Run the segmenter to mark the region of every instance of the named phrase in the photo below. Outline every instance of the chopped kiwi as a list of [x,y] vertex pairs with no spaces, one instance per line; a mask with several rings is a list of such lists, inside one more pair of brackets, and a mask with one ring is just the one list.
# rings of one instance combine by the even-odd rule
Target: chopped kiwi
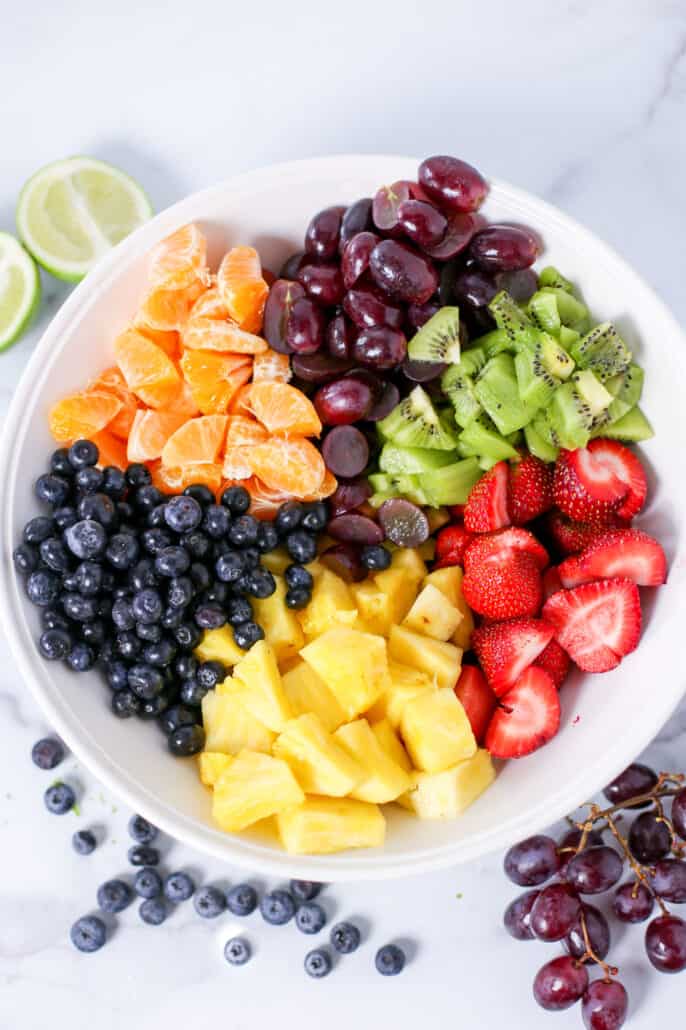
[[537,435],[541,437],[546,444],[553,448],[557,449],[560,445],[560,441],[558,436],[551,421],[549,408],[539,410],[530,424]]
[[442,505],[465,504],[472,488],[480,478],[482,473],[478,460],[474,456],[435,470],[425,472],[421,476],[421,487],[427,498],[430,505],[437,508]]
[[632,363],[624,372],[607,380],[605,386],[613,398],[608,410],[610,421],[616,421],[637,405],[641,397],[644,378],[644,373],[641,367]]
[[482,414],[461,432],[458,443],[458,452],[465,456],[487,456],[492,457],[496,460],[516,458],[518,453],[498,431],[490,419]]
[[450,367],[444,372],[441,381],[441,387],[453,405],[455,420],[460,426],[465,427],[476,417],[481,413],[482,409],[475,393],[472,376],[462,373],[461,363]]
[[561,446],[570,449],[585,447],[588,442],[593,424],[593,414],[588,404],[578,392],[573,382],[567,382],[558,387],[554,394],[548,410],[550,422],[556,436]]
[[501,434],[505,435],[523,427],[530,421],[533,411],[520,398],[514,361],[511,355],[503,352],[488,361],[482,370],[475,384],[475,392],[477,399],[495,424]]
[[485,364],[487,359],[492,355],[487,355],[482,345],[475,345],[462,352],[459,363],[459,367],[463,373],[472,376],[477,374]]
[[618,420],[594,432],[593,436],[601,436],[627,442],[639,442],[649,439],[655,435],[651,424],[639,406],[635,406]]
[[561,319],[558,310],[557,301],[554,293],[538,290],[531,298],[528,303],[527,310],[533,322],[539,328],[550,333],[557,334],[561,326]]
[[453,305],[441,308],[425,323],[408,343],[408,357],[413,360],[452,364],[459,362],[461,353],[460,334],[460,320],[459,309]]
[[[385,474],[374,474],[369,476],[369,483],[375,492],[375,496],[383,500],[393,497],[403,496],[417,504],[424,505],[429,503],[421,485],[420,476],[416,474],[401,474],[397,475]],[[371,502],[376,505],[372,497]]]
[[569,326],[561,325],[557,338],[561,346],[567,351],[580,339],[581,335],[577,330],[567,327]]
[[594,419],[602,413],[606,412],[612,402],[612,396],[591,370],[586,370],[577,371],[572,378],[576,390],[582,399],[588,406]]
[[543,461],[548,462],[555,462],[559,453],[559,449],[543,437],[532,422],[525,426],[523,431],[529,452]]
[[536,331],[534,324],[506,291],[500,291],[489,303],[488,308],[496,323],[497,327],[506,333],[512,345],[520,344],[533,338]]
[[591,369],[602,382],[625,371],[631,363],[631,353],[615,328],[611,323],[606,322],[599,324],[573,345],[569,351],[580,368]]
[[539,292],[540,296],[554,297],[560,323],[581,332],[587,332],[590,326],[590,315],[587,307],[567,290],[553,287],[546,287]]
[[551,287],[563,289],[571,294],[574,294],[574,287],[570,280],[566,279],[554,266],[548,266],[539,273],[539,287]]
[[391,443],[386,443],[380,453],[378,461],[380,471],[392,474],[410,474],[421,473],[441,468],[450,464],[455,460],[455,454],[447,451],[430,450],[422,448],[403,448]]
[[515,357],[514,363],[519,393],[521,400],[529,409],[534,410],[545,406],[549,403],[560,380],[553,376],[544,365],[537,354],[537,347],[523,348]]
[[478,339],[479,347],[483,350],[486,360],[504,351],[510,351],[514,348],[511,338],[504,329],[495,329]]
[[439,450],[455,450],[457,437],[439,417],[428,395],[421,386],[416,386],[406,398],[392,410],[388,416],[376,424],[382,436],[400,446],[414,447]]

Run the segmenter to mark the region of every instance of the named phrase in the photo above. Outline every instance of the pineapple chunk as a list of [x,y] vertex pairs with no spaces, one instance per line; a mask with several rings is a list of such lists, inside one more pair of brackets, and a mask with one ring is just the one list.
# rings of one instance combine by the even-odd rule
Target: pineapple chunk
[[234,668],[234,685],[236,695],[240,701],[257,719],[274,732],[280,732],[293,714],[284,692],[274,652],[265,640],[259,640]]
[[412,580],[416,589],[427,573],[427,569],[424,561],[418,548],[397,548],[393,553],[392,557],[391,568],[400,570],[404,572],[408,578]]
[[326,684],[306,662],[298,659],[296,664],[283,674],[282,683],[293,712],[296,717],[311,712],[318,716],[327,731],[332,732],[345,721],[345,713]]
[[407,703],[402,715],[400,730],[404,742],[415,768],[425,772],[434,773],[440,772],[471,756],[476,752],[477,746],[470,723],[464,708],[450,687],[424,693]]
[[393,626],[389,637],[388,652],[390,658],[424,672],[437,683],[439,687],[454,687],[460,674],[463,650],[450,643],[423,636],[402,626]]
[[206,694],[202,702],[202,717],[206,736],[205,749],[209,752],[218,752],[228,755],[235,755],[244,750],[248,750],[269,753],[276,735],[262,723],[243,705],[234,689],[236,681],[228,678],[217,689]]
[[325,728],[315,714],[310,713],[291,720],[274,743],[273,755],[288,763],[304,792],[337,797],[348,795],[363,778],[365,772],[360,766]]
[[284,579],[280,575],[275,575],[276,589],[269,597],[261,599],[256,598],[252,599],[255,621],[263,628],[266,641],[275,653],[278,662],[297,656],[305,641],[303,632],[295,613],[285,605],[286,587]]
[[411,629],[440,641],[446,641],[452,636],[463,617],[461,612],[448,602],[444,594],[438,588],[428,583],[422,589],[404,620],[404,625]]
[[315,638],[337,625],[353,625],[358,614],[353,597],[346,583],[329,569],[322,568],[315,578],[311,601],[298,615],[302,629],[308,638]]
[[198,756],[199,773],[201,781],[206,786],[213,787],[218,778],[231,762],[232,760],[231,756],[223,753],[208,751],[203,751]]
[[440,773],[415,773],[415,786],[398,800],[400,804],[413,810],[420,819],[451,819],[457,817],[483,793],[495,779],[495,771],[489,753],[484,749],[479,749],[473,756]]
[[399,737],[390,721],[384,718],[372,724],[371,728],[379,744],[389,757],[398,765],[408,773],[412,772],[412,765],[408,755]]
[[280,547],[272,551],[261,555],[260,561],[262,566],[270,571],[275,575],[283,575],[287,567],[292,563],[292,559],[285,548]]
[[332,736],[364,770],[364,778],[350,791],[350,795],[358,800],[381,804],[390,802],[409,789],[411,782],[407,772],[400,765],[393,761],[382,747],[365,719],[360,719],[341,726]]
[[388,719],[393,729],[398,729],[403,711],[408,701],[425,691],[435,689],[435,684],[426,673],[391,660],[388,664],[389,683],[380,697],[368,713],[370,720],[374,722],[384,719]]
[[227,624],[217,629],[205,631],[202,639],[194,651],[197,657],[202,661],[216,660],[229,667],[234,666],[245,657],[247,652],[238,647],[234,640],[231,628]]
[[339,799],[312,797],[297,807],[290,808],[277,815],[277,828],[284,848],[291,854],[327,854],[350,848],[360,848],[382,846],[385,836],[385,818],[377,805],[346,798]]
[[341,626],[331,629],[309,644],[301,652],[301,656],[325,682],[335,696],[349,720],[370,708],[380,696],[388,684],[386,641],[381,637]]
[[[403,570],[397,568],[389,567],[388,569],[373,576],[373,583],[386,597],[385,601],[372,601],[370,596],[370,602],[379,613],[379,617],[384,618],[384,635],[388,635],[392,626],[401,622],[409,610],[415,599],[417,592],[417,582]],[[365,618],[369,618],[365,613],[361,612]]]
[[215,783],[212,810],[213,817],[223,830],[230,832],[238,832],[258,821],[300,804],[305,800],[305,796],[288,765],[280,759],[264,754],[245,750],[233,759]]
[[359,613],[358,623],[362,620],[370,632],[387,637],[392,625],[396,623],[402,616],[399,611],[399,604],[398,597],[384,592],[370,578],[362,582],[351,585],[350,589]]
[[458,566],[453,566],[434,571],[425,578],[423,585],[433,585],[444,594],[448,601],[462,613],[463,619],[458,625],[453,636],[453,643],[464,650],[469,648],[474,625],[472,614],[464,599],[462,590],[463,570]]

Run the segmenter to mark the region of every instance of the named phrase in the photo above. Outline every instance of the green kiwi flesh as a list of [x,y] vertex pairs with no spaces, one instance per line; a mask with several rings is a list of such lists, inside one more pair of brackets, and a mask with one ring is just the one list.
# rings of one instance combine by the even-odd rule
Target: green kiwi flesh
[[425,323],[408,343],[408,357],[413,360],[452,364],[459,363],[461,354],[460,333],[460,319],[459,308],[455,306],[447,306],[440,309]]

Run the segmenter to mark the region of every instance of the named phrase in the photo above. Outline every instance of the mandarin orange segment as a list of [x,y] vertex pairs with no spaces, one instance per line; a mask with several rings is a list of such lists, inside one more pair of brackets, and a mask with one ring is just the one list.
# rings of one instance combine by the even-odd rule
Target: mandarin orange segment
[[285,383],[267,381],[255,383],[251,386],[248,403],[253,415],[272,433],[282,433],[296,436],[303,435],[319,436],[322,426],[313,404],[305,395],[295,388]]
[[335,477],[331,471],[326,469],[324,478],[318,490],[311,494],[306,495],[302,499],[309,502],[312,501],[322,500],[332,495],[337,488],[338,483]]
[[191,389],[193,397],[202,414],[225,413],[232,398],[238,389],[250,380],[252,372],[252,361],[249,355],[221,354],[209,351],[186,351],[181,359],[180,365],[184,377]]
[[98,447],[99,453],[98,465],[102,467],[108,466],[112,466],[125,470],[128,464],[126,443],[107,429],[94,434],[90,438],[94,444]]
[[137,330],[161,348],[170,358],[175,359],[178,355],[180,347],[180,336],[179,332],[175,330],[171,331],[158,330],[144,324],[134,326]]
[[229,406],[229,414],[238,414],[246,416],[254,421],[249,405],[249,400],[252,384],[246,384],[237,391]]
[[205,286],[198,280],[190,286],[177,290],[169,290],[158,287],[153,288],[144,298],[134,320],[137,325],[143,324],[153,329],[163,331],[174,331],[183,329],[187,322],[192,308],[200,295],[205,291]]
[[250,453],[250,459],[253,471],[269,488],[301,498],[316,493],[322,485],[326,471],[322,456],[310,441],[300,436],[286,439],[274,438],[253,447]]
[[207,289],[200,295],[191,309],[189,318],[190,320],[201,317],[215,319],[227,320],[229,317],[229,312],[216,286]]
[[269,349],[259,354],[255,355],[253,366],[253,382],[270,381],[289,382],[292,376],[289,356]]
[[207,274],[207,241],[196,225],[192,223],[181,228],[161,241],[152,251],[150,261],[149,280],[152,286],[175,290],[187,287],[199,279],[204,280]]
[[228,419],[226,415],[204,415],[187,421],[174,432],[165,445],[161,454],[163,465],[170,467],[217,463],[223,449]]
[[264,309],[269,289],[263,278],[259,256],[253,247],[240,246],[230,249],[222,260],[217,275],[217,281],[220,293],[228,309],[229,315],[242,329],[252,333],[258,333],[262,326]]
[[226,444],[227,448],[232,446],[251,445],[263,442],[268,439],[268,433],[262,425],[254,419],[243,415],[230,415],[228,424],[226,438]]
[[190,385],[184,380],[182,380],[180,389],[171,402],[164,410],[168,410],[173,411],[179,414],[184,414],[187,418],[191,418],[200,414],[199,408],[194,398]]
[[206,350],[247,354],[257,354],[266,350],[268,346],[265,340],[258,336],[243,330],[236,324],[227,320],[194,315],[188,322],[182,334],[182,342],[184,347],[195,350]]
[[[287,493],[272,490],[255,475],[248,480],[243,481],[239,484],[247,489],[251,496],[250,513],[259,519],[266,520],[273,519],[279,508],[290,497]],[[223,484],[224,488],[234,484],[229,481]]]
[[128,440],[127,449],[127,455],[129,462],[146,462],[159,458],[168,439],[187,419],[186,414],[170,411],[149,409],[137,411]]
[[151,468],[154,484],[164,492],[179,492],[193,484],[202,483],[215,493],[219,490],[222,482],[222,468],[220,464],[214,463],[204,463],[195,465],[188,465],[181,467],[168,467],[162,464],[156,465]]
[[124,440],[128,437],[138,406],[136,397],[129,389],[121,372],[117,367],[113,366],[105,371],[96,379],[89,384],[89,390],[110,392],[121,401],[122,407],[118,414],[108,423],[108,430]]
[[252,466],[250,457],[252,449],[250,446],[232,446],[226,448],[224,456],[222,471],[223,476],[229,480],[240,481],[249,479],[252,475]]
[[170,404],[181,388],[181,379],[175,365],[165,353],[154,343],[135,329],[130,329],[121,334],[114,343],[115,358],[129,388],[149,407],[162,408]]
[[103,390],[90,390],[68,396],[56,403],[49,411],[48,420],[50,431],[57,441],[70,443],[77,439],[88,438],[106,427],[119,414],[123,406],[121,400],[111,392]]

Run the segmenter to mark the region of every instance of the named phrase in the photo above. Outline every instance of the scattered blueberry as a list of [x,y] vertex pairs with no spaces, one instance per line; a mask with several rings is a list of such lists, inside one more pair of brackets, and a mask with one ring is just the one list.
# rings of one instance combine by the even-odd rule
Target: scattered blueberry
[[83,519],[68,528],[65,532],[65,541],[70,551],[79,559],[91,559],[103,554],[107,545],[107,537],[105,529],[102,524],[91,519]]
[[72,837],[72,845],[74,850],[77,854],[84,855],[90,854],[95,850],[97,843],[94,834],[88,830],[81,830],[75,832]]
[[36,516],[30,520],[26,524],[23,531],[23,542],[36,545],[54,534],[55,526],[53,519],[47,516]]
[[326,976],[332,971],[332,960],[328,951],[323,948],[318,948],[311,951],[305,956],[304,963],[304,969],[308,976],[318,979]]
[[145,899],[150,899],[155,898],[161,895],[163,888],[162,878],[155,868],[146,867],[139,870],[134,879],[134,890],[136,894]]
[[195,890],[195,884],[191,877],[186,873],[180,871],[172,873],[165,879],[163,887],[164,894],[167,899],[173,903],[177,903],[185,901],[191,898]]
[[136,488],[150,484],[152,480],[152,476],[148,468],[144,464],[135,463],[128,466],[126,473],[126,479],[130,486]]
[[194,894],[193,903],[196,911],[202,918],[216,918],[226,909],[226,900],[223,892],[218,888],[211,886],[203,886]]
[[198,716],[196,712],[183,705],[173,705],[164,712],[159,721],[161,729],[168,735],[175,731],[180,727],[185,726],[191,726],[195,723]]
[[301,523],[302,527],[310,532],[321,532],[326,527],[328,520],[328,510],[325,502],[313,502],[309,507],[302,519]]
[[127,487],[125,475],[121,470],[113,466],[106,466],[103,470],[103,480],[102,491],[116,501],[121,499],[125,494]]
[[297,910],[295,916],[296,925],[300,931],[306,934],[316,934],[323,928],[326,922],[326,915],[324,909],[316,902],[303,902]]
[[236,518],[228,530],[228,539],[236,546],[241,548],[250,547],[256,544],[258,538],[259,522],[253,515],[245,514]]
[[38,569],[29,574],[26,584],[26,592],[29,599],[34,605],[41,607],[47,607],[57,600],[60,592],[60,579],[53,573],[42,569]]
[[350,954],[357,950],[361,941],[361,935],[358,927],[351,923],[347,922],[340,922],[331,929],[330,937],[331,943],[335,950],[341,954]]
[[74,468],[69,459],[69,452],[67,448],[58,448],[52,454],[50,460],[50,470],[56,474],[64,477],[71,478],[74,473]]
[[84,672],[90,670],[94,666],[96,658],[94,651],[88,644],[80,642],[74,645],[67,657],[67,664],[74,672]]
[[239,966],[248,962],[251,958],[252,952],[249,942],[244,938],[240,937],[236,937],[228,940],[225,945],[224,950],[224,957],[229,964]]
[[250,884],[240,884],[229,890],[227,894],[227,907],[232,914],[243,917],[250,915],[257,908],[258,898],[256,890]]
[[229,600],[227,608],[227,621],[233,627],[235,627],[252,620],[253,612],[252,606],[248,599],[243,597],[236,597]]
[[290,533],[298,527],[302,520],[304,512],[303,505],[297,501],[289,501],[282,504],[276,515],[274,522],[275,527],[278,532],[283,535]]
[[246,568],[243,556],[239,553],[234,551],[230,551],[218,558],[215,567],[215,571],[217,576],[220,581],[228,583],[235,583],[243,574]]
[[287,590],[285,597],[285,603],[287,607],[293,610],[300,610],[307,606],[311,599],[312,595],[310,591],[303,587],[294,587]]
[[75,593],[68,593],[63,595],[62,602],[65,613],[69,618],[79,622],[86,622],[91,620],[96,617],[97,613],[96,600],[91,597],[86,597],[81,594]]
[[164,609],[161,596],[158,591],[151,587],[148,587],[138,591],[134,594],[131,605],[133,614],[137,621],[144,623],[154,623],[158,622],[162,615]]
[[202,528],[207,535],[213,539],[218,540],[223,539],[229,531],[231,524],[231,516],[229,511],[224,507],[215,504],[208,507],[205,511],[202,523]]
[[111,701],[111,708],[115,715],[120,718],[128,718],[139,713],[141,708],[141,701],[129,688],[116,691],[113,695]]
[[314,560],[317,554],[317,543],[315,537],[305,531],[297,530],[288,534],[286,538],[286,547],[291,558],[297,563],[302,564],[306,564]]
[[227,671],[223,664],[215,660],[212,660],[201,663],[197,672],[197,678],[199,683],[208,689],[214,689],[217,684],[222,682],[226,679]]
[[379,949],[376,954],[375,959],[375,965],[377,970],[381,975],[388,976],[394,976],[399,974],[404,968],[406,959],[405,954],[397,945],[389,944]]
[[212,491],[204,484],[192,484],[185,488],[184,495],[194,498],[203,508],[215,502],[215,497]]
[[199,662],[195,655],[189,654],[181,654],[176,659],[174,669],[179,678],[184,679],[191,678],[196,675],[199,666]]
[[104,476],[102,470],[89,466],[78,470],[74,478],[77,487],[80,492],[84,494],[93,494],[101,490],[104,480]]
[[182,575],[187,571],[191,563],[188,551],[182,547],[177,545],[173,545],[163,549],[156,555],[154,563],[154,569],[160,576],[172,578]]
[[190,603],[194,594],[194,587],[191,579],[186,576],[182,576],[171,579],[167,592],[167,602],[169,607],[182,609],[187,607]]
[[287,587],[292,589],[297,588],[305,588],[308,592],[312,590],[314,581],[311,573],[304,566],[296,564],[290,564],[285,571],[285,579]]
[[234,639],[237,646],[244,650],[248,650],[258,641],[264,638],[264,632],[261,626],[250,620],[233,628]]
[[188,495],[179,495],[168,501],[164,509],[164,518],[166,523],[172,531],[180,534],[194,530],[199,526],[203,518],[203,510],[198,500]]
[[294,917],[296,907],[293,897],[287,890],[275,890],[264,895],[259,903],[260,911],[265,921],[271,925],[284,925]]
[[323,884],[315,881],[290,880],[290,892],[295,899],[300,902],[312,900],[318,896],[323,888]]
[[65,574],[69,571],[71,563],[71,559],[61,539],[54,537],[50,537],[40,543],[39,550],[41,560],[53,571],[61,574]]
[[159,925],[163,923],[167,917],[168,911],[165,901],[159,897],[153,897],[143,901],[139,907],[139,914],[141,919],[146,923],[150,925]]
[[221,503],[234,515],[238,516],[247,512],[250,506],[251,500],[250,495],[245,488],[238,486],[232,486],[224,490],[221,496]]
[[130,569],[135,563],[140,552],[139,544],[135,536],[130,533],[118,532],[111,537],[105,552],[106,559],[113,568],[120,571]]
[[115,914],[124,910],[131,902],[133,898],[133,894],[129,886],[121,880],[117,879],[113,879],[105,882],[97,889],[97,902],[102,911]]
[[59,782],[48,787],[44,794],[44,802],[46,807],[51,813],[60,815],[65,814],[73,808],[76,802],[76,796],[74,790],[67,784]]
[[36,497],[41,501],[48,504],[52,507],[59,507],[65,504],[69,497],[71,490],[71,486],[68,480],[60,476],[48,473],[38,477],[34,487]]
[[99,454],[97,446],[89,440],[81,439],[73,443],[68,451],[68,459],[73,469],[76,470],[90,466],[94,466],[97,462]]
[[100,918],[93,916],[79,918],[72,926],[70,932],[70,938],[74,946],[80,951],[86,953],[91,953],[100,949],[106,942],[106,925]]
[[33,745],[31,753],[31,757],[34,764],[39,768],[43,770],[52,770],[64,759],[65,753],[62,742],[54,738],[42,738]]
[[26,576],[37,568],[39,558],[34,546],[25,543],[20,545],[13,551],[13,560],[16,570]]
[[72,506],[68,505],[56,509],[53,513],[53,517],[56,528],[62,532],[78,521],[77,511]]
[[138,663],[130,667],[128,674],[128,684],[131,690],[140,698],[144,700],[150,700],[161,692],[164,686],[164,681],[159,670],[142,663]]
[[202,726],[195,724],[193,725],[181,725],[170,733],[168,739],[168,745],[171,753],[179,757],[188,757],[197,754],[203,749],[205,741],[205,734]]
[[65,659],[72,648],[73,641],[69,633],[65,630],[56,628],[44,631],[39,638],[39,649],[42,656],[46,659],[52,661]]
[[210,688],[204,686],[196,679],[191,678],[182,683],[180,691],[180,701],[185,705],[196,708],[201,705],[203,699],[208,692]]
[[141,815],[135,814],[130,819],[128,825],[128,833],[133,840],[140,844],[150,844],[158,837],[158,829]]
[[255,543],[259,554],[268,554],[277,548],[279,544],[279,535],[272,523],[262,522],[259,526]]

